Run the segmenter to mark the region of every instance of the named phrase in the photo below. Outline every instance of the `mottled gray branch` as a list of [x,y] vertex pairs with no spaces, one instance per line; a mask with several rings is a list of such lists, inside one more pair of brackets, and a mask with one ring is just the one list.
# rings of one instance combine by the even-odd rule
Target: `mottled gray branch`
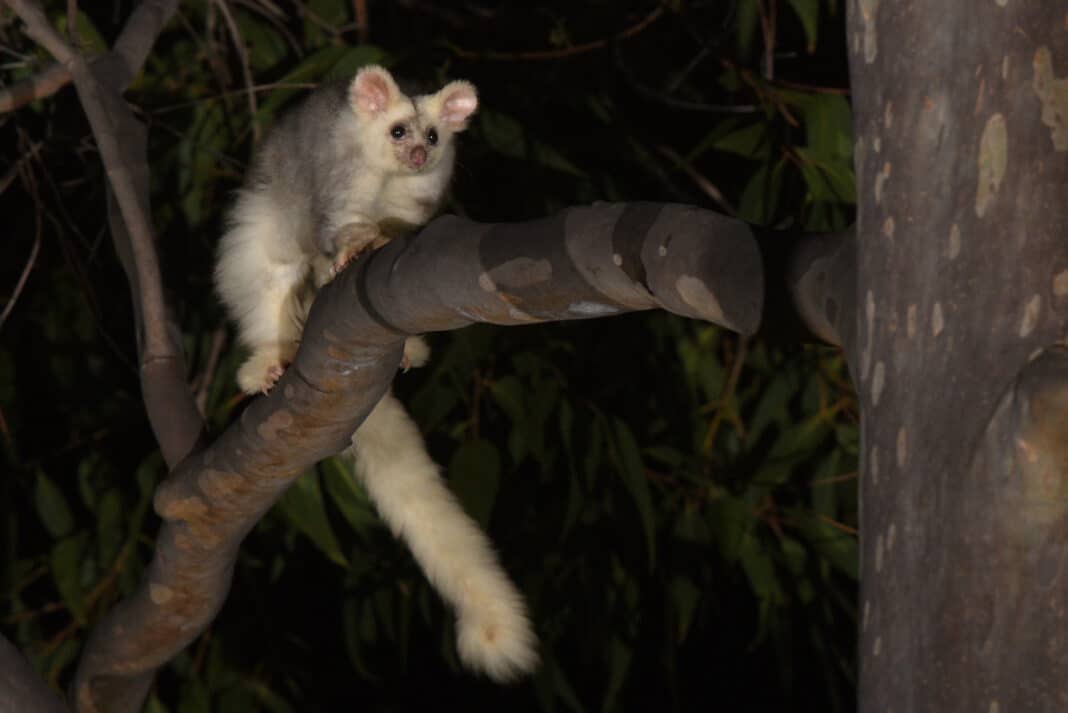
[[16,648],[4,637],[0,635],[0,713],[69,713],[69,710],[37,674]]
[[819,338],[843,348],[848,355],[854,352],[856,337],[856,295],[857,275],[855,231],[851,229],[837,233],[803,234],[795,244],[788,264],[785,279],[794,305],[808,329]]
[[268,397],[257,398],[214,444],[185,460],[158,489],[155,505],[164,521],[145,582],[134,595],[114,609],[93,632],[74,686],[79,711],[137,711],[154,671],[200,634],[217,613],[227,595],[240,541],[297,477],[316,462],[345,448],[356,428],[387,388],[400,361],[403,341],[407,334],[455,329],[480,321],[506,325],[598,317],[656,308],[714,322],[748,334],[756,330],[762,306],[763,281],[759,251],[746,224],[692,207],[658,204],[603,205],[568,209],[553,217],[527,223],[487,225],[447,216],[434,221],[418,237],[395,241],[351,266],[319,294],[310,314],[297,359]]

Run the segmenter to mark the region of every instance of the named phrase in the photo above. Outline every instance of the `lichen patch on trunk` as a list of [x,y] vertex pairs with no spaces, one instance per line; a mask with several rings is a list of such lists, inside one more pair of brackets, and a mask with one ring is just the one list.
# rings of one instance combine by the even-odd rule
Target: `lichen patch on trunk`
[[1036,51],[1033,62],[1034,69],[1033,88],[1042,105],[1041,121],[1051,129],[1051,138],[1056,151],[1068,151],[1068,78],[1056,78],[1053,69],[1052,55],[1048,47],[1042,46]]
[[995,113],[987,122],[980,140],[978,159],[978,184],[975,204],[976,214],[982,219],[996,195],[1004,177],[1007,165],[1007,153],[1008,133],[1005,118],[1001,113]]

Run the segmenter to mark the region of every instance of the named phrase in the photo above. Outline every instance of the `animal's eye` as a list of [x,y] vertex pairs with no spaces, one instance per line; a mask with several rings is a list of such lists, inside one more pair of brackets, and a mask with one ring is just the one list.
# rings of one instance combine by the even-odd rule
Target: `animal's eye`
[[402,139],[406,134],[406,129],[404,125],[400,124],[397,124],[390,128],[390,133],[394,140],[398,140]]
[[439,138],[438,133],[435,128],[430,128],[427,132],[427,142],[431,145],[437,145]]

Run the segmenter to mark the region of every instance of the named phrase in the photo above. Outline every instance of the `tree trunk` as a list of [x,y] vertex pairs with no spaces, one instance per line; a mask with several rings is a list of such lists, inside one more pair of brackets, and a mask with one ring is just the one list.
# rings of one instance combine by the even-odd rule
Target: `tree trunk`
[[1068,534],[1068,295],[1068,5],[1012,0],[923,0],[904,2],[852,1],[848,26],[857,133],[858,227],[858,328],[851,366],[861,395],[863,444],[860,708],[863,713],[945,711],[1064,711],[1068,706],[1068,578],[1064,572]]

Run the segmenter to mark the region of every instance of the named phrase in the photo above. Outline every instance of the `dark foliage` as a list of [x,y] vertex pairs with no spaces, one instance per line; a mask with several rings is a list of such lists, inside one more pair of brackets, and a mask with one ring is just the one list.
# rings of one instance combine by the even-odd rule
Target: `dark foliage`
[[[341,460],[326,461],[296,484],[246,541],[229,601],[210,631],[164,671],[148,706],[153,711],[477,710],[853,710],[856,619],[856,405],[838,354],[827,347],[776,346],[668,315],[644,315],[510,330],[481,326],[430,338],[436,354],[428,368],[399,377],[396,384],[469,511],[489,528],[506,566],[529,598],[542,645],[543,669],[530,681],[505,689],[469,676],[457,666],[450,618],[402,547],[391,538]],[[483,221],[521,220],[594,200],[663,200],[707,205],[765,226],[838,229],[851,220],[854,196],[842,9],[834,0],[720,0],[439,3],[426,0],[369,3],[369,43],[360,44],[353,2],[338,1],[190,0],[164,34],[128,96],[150,128],[154,213],[167,287],[183,328],[191,374],[210,426],[219,431],[243,408],[232,379],[240,358],[211,292],[210,269],[222,211],[242,175],[256,137],[306,86],[374,61],[429,84],[461,76],[478,85],[483,107],[462,146],[451,209]],[[0,249],[0,405],[3,631],[58,688],[67,684],[89,626],[138,581],[157,527],[150,500],[164,470],[141,406],[128,287],[106,232],[104,174],[76,95],[69,89],[0,117],[0,213],[7,228]],[[4,85],[34,74],[49,62],[5,9],[0,16]],[[81,45],[103,47],[121,28],[131,2],[85,2],[76,25]],[[68,30],[64,3],[54,2],[56,26]]]

